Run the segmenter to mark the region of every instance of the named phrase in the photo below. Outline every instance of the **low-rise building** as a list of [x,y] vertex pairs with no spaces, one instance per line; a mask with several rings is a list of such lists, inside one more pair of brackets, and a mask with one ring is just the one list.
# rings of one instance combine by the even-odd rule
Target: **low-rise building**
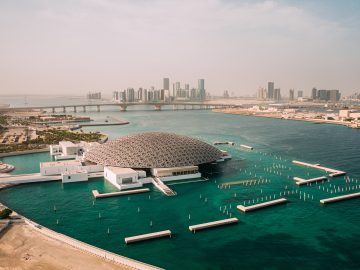
[[130,168],[123,168],[119,167],[105,166],[104,169],[104,178],[120,190],[124,190],[125,189],[141,187],[142,183],[138,180],[138,172]]
[[77,160],[69,160],[65,161],[45,162],[40,163],[40,174],[44,176],[55,175],[60,175],[65,172],[68,171],[73,171],[79,169],[82,165],[81,161]]
[[61,174],[63,183],[68,183],[77,182],[88,181],[88,174],[86,170],[84,169],[75,169],[77,170],[72,170],[66,171]]
[[86,142],[82,141],[79,143],[74,143],[70,141],[60,141],[58,145],[50,145],[50,154],[54,156],[56,160],[70,159],[74,159],[78,156],[81,156],[92,147],[99,145],[99,143],[95,142]]
[[201,177],[198,166],[184,166],[182,167],[162,168],[153,168],[152,167],[151,172],[153,176],[158,177],[164,182],[168,181],[181,180],[199,178]]
[[44,176],[47,175],[47,176],[52,175],[60,175],[66,172],[83,170],[87,173],[103,172],[104,168],[103,165],[99,164],[92,163],[87,161],[84,162],[80,160],[62,160],[64,161],[44,162],[40,163],[40,174]]

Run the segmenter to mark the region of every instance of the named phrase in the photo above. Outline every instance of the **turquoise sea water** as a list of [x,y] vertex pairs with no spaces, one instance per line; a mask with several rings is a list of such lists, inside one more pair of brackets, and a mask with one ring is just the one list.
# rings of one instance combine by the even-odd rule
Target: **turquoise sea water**
[[[236,142],[235,146],[220,146],[233,155],[233,160],[206,168],[210,180],[206,182],[190,183],[170,186],[178,193],[176,197],[166,197],[151,186],[152,192],[128,197],[116,197],[93,201],[91,190],[96,189],[102,192],[115,190],[101,178],[84,183],[65,184],[55,183],[32,184],[15,187],[0,192],[0,201],[22,214],[45,226],[83,241],[114,252],[168,269],[360,269],[360,200],[352,200],[325,206],[320,206],[319,199],[360,191],[360,131],[333,125],[323,125],[301,122],[220,114],[207,111],[135,111],[126,113],[104,111],[99,113],[89,112],[90,117],[101,122],[109,115],[130,120],[130,125],[101,127],[101,131],[113,138],[127,134],[146,131],[160,131],[173,132],[193,136],[211,143],[216,140],[228,140]],[[324,172],[297,166],[290,162],[295,159],[321,164],[348,172],[351,182],[345,182],[344,177],[334,178],[331,182],[298,188],[291,177],[311,178],[324,175]],[[38,172],[38,161],[50,160],[49,154],[43,153],[0,159],[16,165],[15,173]],[[290,194],[285,196],[290,200],[289,204],[244,214],[235,209],[237,204],[251,204],[278,196],[285,191]],[[124,237],[166,229],[170,229],[174,234],[171,239],[162,239],[130,245],[124,245]],[[240,219],[239,224],[193,233],[188,230],[189,225],[227,218],[231,215]],[[262,179],[265,183],[251,186],[233,185],[230,189],[218,187],[223,183],[248,179]],[[254,151],[244,151],[239,148],[240,143],[254,146]],[[86,130],[99,130],[96,126]]]

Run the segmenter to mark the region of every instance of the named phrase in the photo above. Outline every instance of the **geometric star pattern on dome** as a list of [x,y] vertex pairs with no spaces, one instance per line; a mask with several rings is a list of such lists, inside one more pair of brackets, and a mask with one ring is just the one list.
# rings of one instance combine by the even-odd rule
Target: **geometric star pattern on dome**
[[128,168],[164,168],[197,165],[212,162],[216,160],[222,156],[222,152],[212,145],[191,137],[171,133],[157,132],[142,133],[124,136],[92,148],[85,154],[85,159],[89,161],[107,166],[112,166]]

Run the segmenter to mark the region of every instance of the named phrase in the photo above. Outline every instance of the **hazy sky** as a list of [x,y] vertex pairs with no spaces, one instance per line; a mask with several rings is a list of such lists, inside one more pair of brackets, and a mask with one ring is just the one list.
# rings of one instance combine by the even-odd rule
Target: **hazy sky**
[[47,0],[0,0],[0,94],[83,94],[89,91],[101,90],[106,93],[131,87],[162,87],[162,77],[169,77],[171,83],[178,81],[196,86],[198,78],[205,78],[205,88],[215,95],[227,90],[238,95],[253,95],[260,86],[266,86],[268,81],[275,81],[275,87],[280,87],[283,95],[288,95],[289,88],[302,89],[308,94],[312,87],[338,89],[345,95],[360,90],[360,0],[319,1],[289,1],[183,0],[176,1],[166,0],[72,0],[51,1]]

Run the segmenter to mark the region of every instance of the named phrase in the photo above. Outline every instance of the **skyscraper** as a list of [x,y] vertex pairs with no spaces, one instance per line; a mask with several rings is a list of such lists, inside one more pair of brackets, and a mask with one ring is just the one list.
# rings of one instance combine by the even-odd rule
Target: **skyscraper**
[[273,96],[274,100],[278,101],[281,100],[281,95],[280,88],[276,88],[275,90],[274,88],[274,98]]
[[126,101],[129,102],[134,102],[135,100],[135,92],[134,88],[127,88],[126,93]]
[[170,86],[169,78],[164,78],[163,81],[163,89],[166,90],[170,90],[169,86]]
[[258,91],[257,95],[258,99],[263,100],[265,100],[267,97],[267,89],[263,88],[259,88]]
[[302,90],[298,90],[297,95],[298,98],[302,98],[303,96],[303,91]]
[[334,103],[335,103],[340,100],[341,95],[339,91],[340,90],[328,90],[329,92],[329,100]]
[[119,99],[119,92],[117,91],[113,91],[113,96],[112,94],[113,98],[113,101],[118,101]]
[[143,89],[142,98],[142,102],[146,103],[148,100],[148,96],[147,89]]
[[199,99],[202,101],[204,101],[206,97],[205,85],[204,80],[205,79],[200,79],[199,78],[198,83]]
[[314,88],[312,90],[312,95],[311,96],[313,100],[316,100],[317,98],[317,90],[318,89]]
[[268,82],[268,98],[270,99],[274,99],[274,82]]
[[294,89],[290,89],[289,92],[289,100],[294,100]]
[[143,89],[141,88],[139,88],[137,92],[137,99],[138,101],[142,101],[143,97],[142,94],[143,96]]
[[330,101],[334,103],[340,100],[341,94],[339,91],[340,90],[326,90],[320,89],[322,90],[318,90],[317,95],[318,100],[325,101]]

